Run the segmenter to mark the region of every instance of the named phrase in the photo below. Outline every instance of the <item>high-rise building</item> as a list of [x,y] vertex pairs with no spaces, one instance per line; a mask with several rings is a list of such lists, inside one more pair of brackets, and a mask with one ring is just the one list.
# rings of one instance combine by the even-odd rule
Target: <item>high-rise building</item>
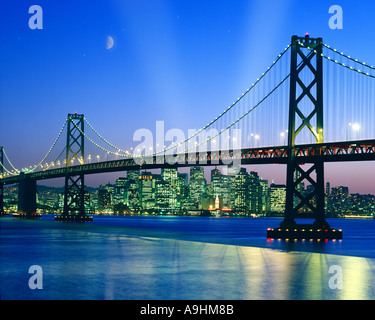
[[113,193],[112,200],[114,205],[119,204],[125,204],[127,199],[127,178],[126,178],[121,177],[116,180],[114,188],[114,195]]
[[191,167],[190,170],[190,181],[193,180],[205,179],[204,174],[204,168],[202,167]]
[[249,176],[245,168],[241,168],[239,172],[235,175],[233,179],[234,199],[234,210],[240,213],[246,213],[248,212],[249,204],[248,202],[249,198],[248,196],[249,192]]
[[144,172],[140,175],[139,179],[140,201],[141,206],[144,210],[148,210],[153,208],[155,203],[154,192],[153,187],[152,174],[149,172]]
[[163,168],[161,171],[161,177],[163,181],[168,183],[168,209],[172,212],[176,212],[179,208],[178,195],[179,191],[178,186],[179,186],[178,177],[178,173],[177,169],[171,168],[166,168],[168,169]]
[[137,211],[140,210],[140,194],[138,184],[139,186],[139,176],[137,176],[136,180],[128,178],[126,192],[126,198],[127,200],[125,204],[127,204],[129,208],[133,211]]
[[254,171],[251,171],[249,175],[249,186],[248,195],[249,199],[248,200],[249,208],[249,212],[254,213],[259,213],[261,210],[261,198],[259,178],[258,173]]
[[231,209],[232,191],[231,193],[232,185],[232,176],[223,175],[219,170],[215,169],[214,168],[211,172],[211,178],[210,191],[211,197],[216,198],[216,196],[218,196],[220,205],[220,209],[225,208],[229,209],[230,207]]
[[99,206],[102,208],[107,208],[111,206],[112,204],[112,200],[113,186],[109,184],[105,185],[100,185],[98,193]]
[[215,167],[215,169],[212,169],[211,172],[211,184],[212,182],[214,177],[217,176],[221,176],[222,174],[220,170]]
[[182,202],[184,199],[188,197],[188,174],[186,173],[178,173],[176,190],[177,194],[177,206],[179,210],[181,210]]
[[161,171],[161,178],[165,181],[169,183],[174,183],[177,181],[178,173],[177,169],[173,168],[162,168]]
[[155,209],[162,212],[165,211],[166,213],[169,209],[169,200],[170,188],[169,183],[161,179],[156,181],[155,186]]
[[330,186],[330,182],[327,182],[326,185],[326,194],[327,196],[330,195],[330,188],[331,190]]
[[128,170],[127,173],[127,179],[130,180],[138,181],[139,180],[140,172],[139,170]]
[[260,212],[258,213],[265,213],[270,211],[269,191],[268,184],[268,180],[259,179],[259,183],[260,203]]
[[284,185],[279,185],[272,183],[270,186],[270,211],[272,212],[276,212],[281,213],[285,211],[286,191],[286,186]]
[[189,198],[190,197],[192,201],[196,203],[197,209],[202,209],[202,205],[201,201],[202,197],[206,192],[207,185],[206,180],[204,177],[204,169],[200,167],[192,167],[190,170],[189,194]]

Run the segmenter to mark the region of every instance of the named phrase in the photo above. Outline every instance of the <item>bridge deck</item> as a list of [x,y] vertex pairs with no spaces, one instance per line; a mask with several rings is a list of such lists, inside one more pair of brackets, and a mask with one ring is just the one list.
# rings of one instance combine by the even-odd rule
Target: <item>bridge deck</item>
[[[87,164],[29,173],[25,173],[29,178],[37,180],[49,179],[63,177],[67,175],[90,174],[131,170],[144,169],[174,168],[196,166],[216,166],[237,164],[241,165],[260,164],[287,164],[288,146],[274,146],[276,147],[254,148],[250,148],[238,150],[220,151],[164,156],[154,156],[144,159],[141,165],[137,159],[132,158]],[[330,143],[298,145],[294,150],[297,163],[304,163],[315,162],[318,156],[324,162],[359,161],[368,161],[375,160],[375,140],[364,140],[360,141],[347,141]],[[4,185],[18,183],[21,176],[17,176],[7,177],[0,180]]]

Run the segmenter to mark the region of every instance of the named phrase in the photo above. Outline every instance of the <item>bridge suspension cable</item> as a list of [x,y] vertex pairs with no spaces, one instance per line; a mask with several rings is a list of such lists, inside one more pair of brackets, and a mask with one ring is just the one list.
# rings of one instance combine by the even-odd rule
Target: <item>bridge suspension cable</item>
[[5,152],[5,150],[3,147],[3,154],[4,154],[6,159],[7,159],[9,164],[13,167],[13,171],[15,171],[15,173],[9,170],[5,167],[3,163],[0,163],[1,167],[5,170],[7,174],[14,175],[18,175],[19,173],[19,172],[11,163]]
[[[63,126],[58,135],[53,144],[45,156],[34,168],[30,170],[32,172],[39,168],[46,159],[49,156],[56,145],[64,130],[68,121],[68,119],[67,118]],[[61,152],[59,156],[62,154]]]
[[[3,153],[6,159],[10,165],[14,170],[16,173],[15,175],[19,174],[20,171],[16,168],[14,166],[10,160],[9,159],[5,151],[5,149],[3,149]],[[8,173],[12,174],[14,173],[9,172],[3,165],[3,167]]]
[[[120,154],[109,150],[103,147],[95,142],[84,132],[74,123],[73,123],[76,129],[88,140],[94,145],[104,151],[110,154],[118,156],[122,154]],[[128,156],[133,156],[133,155],[129,153],[125,155]],[[118,149],[116,150],[120,150],[122,149]],[[97,132],[95,131],[94,131],[95,133]]]
[[[217,122],[226,114],[238,104],[248,93],[254,89],[257,85],[273,68],[276,65],[289,49],[292,45],[288,45],[277,57],[273,62],[261,76],[236,100],[214,119],[203,127],[195,132],[190,136],[182,141],[171,145],[167,147],[162,150],[150,153],[143,156],[146,157],[155,156],[159,154],[164,154],[168,151],[172,150],[188,142],[210,127]],[[116,152],[111,151],[103,147],[96,143],[78,128],[77,129],[93,144],[102,150],[106,152],[117,156],[134,157],[139,157],[114,145],[99,134],[88,121],[85,117],[84,119],[89,127],[101,140],[112,148],[116,150]],[[237,119],[226,128],[222,130],[219,134],[227,130],[232,127],[257,107],[271,94],[283,83],[285,82],[286,78],[266,96],[266,98],[261,101],[254,107],[244,114]],[[213,139],[213,137],[199,144],[200,145],[204,144]],[[198,145],[193,146],[197,147]]]
[[[268,67],[266,71],[262,73],[262,74],[243,94],[226,109],[214,119],[192,135],[181,142],[177,144],[169,146],[169,147],[161,151],[148,155],[156,155],[159,153],[163,153],[170,150],[174,149],[180,145],[187,142],[193,138],[197,136],[202,132],[207,129],[219,120],[235,106],[254,88],[270,71],[285,54],[289,49],[292,45],[288,45],[284,50],[284,51],[277,56],[276,60],[274,60],[270,67]],[[237,120],[236,123],[238,122]]]
[[[290,73],[282,79],[274,88],[265,95],[262,99],[246,112],[240,116],[234,121],[225,128],[220,131],[220,132],[204,141],[187,149],[179,153],[185,153],[189,151],[207,143],[223,133],[228,130],[234,126],[252,112],[257,108],[264,102],[278,89],[283,85],[290,76]],[[179,146],[186,142],[187,141],[183,141],[172,147],[166,149],[166,150],[178,147]],[[298,64],[298,68],[303,62],[302,61]],[[311,52],[310,55],[312,54]]]
[[331,48],[329,45],[323,44],[326,48],[348,59],[353,61],[354,62],[362,65],[373,70],[375,70],[375,68],[374,66],[370,66],[364,62],[362,62],[357,59],[352,58],[352,57],[347,55],[342,52],[341,52],[336,49]]
[[[335,63],[340,66],[344,67],[350,70],[369,77],[374,78],[375,78],[375,75],[373,75],[367,72],[362,71],[361,69],[357,69],[344,63],[342,63],[335,59],[333,59],[329,56],[327,56],[322,53],[321,56],[331,62]],[[367,65],[365,62],[361,62],[357,59],[355,59],[335,49],[333,49],[329,46],[324,44],[324,48],[325,47],[333,52],[342,56],[354,62],[359,64],[372,70],[375,70],[375,68],[372,66]],[[308,46],[301,42],[299,42],[300,45],[314,52],[315,53],[317,53],[317,51]]]
[[[84,120],[89,127],[100,139],[111,147],[117,150],[117,152],[123,153],[123,155],[128,156],[133,156],[132,154],[127,151],[125,151],[115,146],[107,140],[100,135],[93,127],[88,121],[85,117]],[[116,154],[103,148],[94,142],[84,134],[84,136],[88,139],[95,145],[103,150],[116,155]]]
[[56,157],[55,161],[52,161],[50,165],[49,165],[44,169],[42,170],[45,171],[49,169],[49,168],[55,165],[55,163],[66,150],[66,147],[64,147],[60,154]]
[[[228,126],[216,134],[204,141],[189,148],[189,147],[183,151],[178,152],[175,154],[182,154],[186,153],[191,150],[203,145],[207,143],[231,128],[262,104],[265,101],[290,77],[289,73],[285,78],[266,95],[255,105],[251,108],[245,113],[243,114]],[[103,147],[96,143],[89,137],[75,124],[74,125],[79,132],[94,145],[106,152],[118,156],[119,154],[111,151]],[[135,157],[144,158],[157,155],[162,152],[156,152],[141,156],[135,155],[128,153],[125,155]],[[105,142],[118,150],[122,150],[115,147],[109,142],[100,136],[100,134],[90,125],[86,119],[85,120],[86,122],[95,133]],[[163,151],[168,151],[178,147],[187,142],[191,137],[183,141],[167,148]],[[195,136],[199,134],[197,133]]]
[[185,153],[202,145],[210,141],[220,135],[224,132],[228,130],[244,118],[250,113],[256,109],[259,106],[273,94],[290,76],[290,74],[288,74],[282,81],[261,100],[244,114],[237,119],[233,122],[227,127],[223,129],[218,133],[215,135],[209,138],[205,141],[190,148],[182,152],[180,152],[180,154]]

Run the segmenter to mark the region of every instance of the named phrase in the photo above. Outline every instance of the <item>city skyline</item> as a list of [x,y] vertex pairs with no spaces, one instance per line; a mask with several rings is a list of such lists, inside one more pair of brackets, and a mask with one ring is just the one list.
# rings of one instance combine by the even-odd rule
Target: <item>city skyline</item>
[[[88,213],[116,215],[131,214],[193,215],[214,216],[222,215],[264,217],[283,216],[285,208],[286,185],[276,184],[272,181],[262,179],[257,172],[242,168],[234,175],[228,175],[216,168],[210,170],[210,179],[206,180],[203,167],[193,167],[189,173],[181,173],[176,169],[163,169],[158,173],[145,170],[129,170],[122,176],[118,177],[114,183],[107,183],[95,188],[86,187],[85,196],[85,209]],[[325,188],[326,213],[330,217],[345,217],[360,216],[373,217],[375,208],[375,195],[354,193],[346,186],[335,186],[327,182]],[[39,213],[61,213],[64,206],[64,189],[44,186],[39,189],[37,199]],[[6,188],[4,202],[6,211],[17,210],[17,188],[10,186]],[[299,192],[309,194],[312,186],[301,183],[298,188]],[[309,213],[308,207],[302,207],[301,213]]]

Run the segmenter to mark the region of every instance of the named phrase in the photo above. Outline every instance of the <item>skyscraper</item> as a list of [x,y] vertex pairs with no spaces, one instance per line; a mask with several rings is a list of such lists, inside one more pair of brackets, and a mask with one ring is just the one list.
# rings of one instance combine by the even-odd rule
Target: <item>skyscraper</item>
[[248,192],[249,202],[249,212],[254,213],[259,213],[260,211],[261,201],[260,188],[259,177],[257,172],[253,171],[251,171],[249,175],[249,187]]
[[152,178],[152,174],[149,172],[144,172],[140,175],[139,179],[140,201],[141,207],[145,210],[153,209],[155,200],[154,198],[154,194]]
[[161,176],[162,180],[168,184],[168,209],[173,212],[174,212],[179,209],[178,208],[179,203],[178,202],[177,198],[179,190],[178,189],[178,173],[177,169],[171,168],[163,168],[161,171]]
[[136,211],[140,210],[140,197],[138,185],[139,185],[139,175],[137,175],[136,180],[132,179],[129,178],[129,171],[128,173],[127,186],[126,190],[127,196],[127,203],[126,203],[132,211]]
[[127,203],[126,202],[127,194],[126,195],[127,178],[119,177],[121,178],[116,179],[114,190],[114,193],[112,198],[113,202],[114,205],[122,203],[123,204]]
[[286,186],[284,185],[280,185],[274,184],[272,183],[270,187],[270,211],[273,212],[281,213],[285,211],[286,191]]
[[264,213],[269,212],[270,208],[269,194],[268,181],[269,180],[266,180],[260,179],[259,182],[260,201],[260,212],[258,213]]
[[109,184],[105,185],[101,185],[99,188],[98,196],[99,202],[99,206],[102,208],[106,208],[110,207],[112,203],[111,199],[112,199],[113,186],[112,186]]
[[240,168],[240,169],[239,173],[235,175],[233,179],[234,199],[234,210],[240,213],[247,213],[248,211],[249,205],[248,201],[249,187],[249,176],[245,168]]
[[169,183],[161,179],[155,182],[155,210],[159,211],[160,213],[169,211],[169,200],[170,188]]
[[222,175],[220,171],[214,168],[211,172],[211,196],[215,198],[218,196],[220,203],[220,209],[223,208],[231,208],[232,192],[231,193],[232,181],[233,176]]
[[138,181],[140,175],[140,171],[138,170],[128,170],[127,173],[127,179],[130,180]]
[[327,182],[326,185],[326,194],[327,196],[330,195],[330,182]]
[[177,169],[171,168],[162,168],[161,171],[161,178],[165,181],[169,183],[174,183],[177,181],[178,173]]
[[194,203],[196,203],[197,209],[202,209],[201,199],[203,194],[206,192],[207,185],[206,180],[204,177],[204,169],[200,167],[192,167],[190,170],[189,194],[189,196]]
[[191,167],[190,170],[190,181],[193,180],[205,179],[204,176],[204,168],[202,167]]

